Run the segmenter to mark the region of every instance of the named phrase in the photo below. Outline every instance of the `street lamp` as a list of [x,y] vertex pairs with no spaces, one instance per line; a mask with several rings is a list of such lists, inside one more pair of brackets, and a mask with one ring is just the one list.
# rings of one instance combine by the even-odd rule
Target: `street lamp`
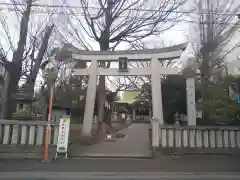
[[49,152],[49,148],[48,145],[51,132],[51,125],[52,107],[53,100],[54,86],[58,73],[58,69],[56,64],[54,60],[49,60],[45,62],[41,65],[41,67],[43,74],[44,79],[47,84],[48,88],[49,90],[50,88],[50,95],[49,108],[47,124],[46,134],[45,141],[45,142],[44,161],[48,161]]

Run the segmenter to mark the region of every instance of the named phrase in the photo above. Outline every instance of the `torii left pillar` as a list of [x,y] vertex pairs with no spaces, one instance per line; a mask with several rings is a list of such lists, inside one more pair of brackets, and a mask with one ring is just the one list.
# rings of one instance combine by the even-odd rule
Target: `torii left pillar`
[[84,117],[82,129],[82,136],[86,136],[90,137],[92,132],[92,127],[94,111],[96,94],[97,84],[98,74],[97,76],[98,61],[96,60],[92,60],[91,63],[89,79],[88,84],[87,92],[87,96],[86,100]]
[[163,125],[164,123],[163,117],[162,98],[161,80],[160,76],[159,67],[161,66],[159,61],[157,58],[153,58],[151,61],[151,76],[152,94],[152,109],[153,113],[152,124],[152,143],[153,151],[160,146],[160,142],[159,125]]

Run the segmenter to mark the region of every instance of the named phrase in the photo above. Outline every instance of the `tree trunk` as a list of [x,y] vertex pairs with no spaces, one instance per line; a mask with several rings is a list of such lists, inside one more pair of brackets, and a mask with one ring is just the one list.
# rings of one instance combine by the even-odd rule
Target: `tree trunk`
[[[105,76],[100,76],[99,79],[99,92],[98,111],[98,117],[100,132],[101,132],[100,137],[104,138],[106,134],[106,124],[104,120],[105,112],[106,91],[105,84]],[[107,1],[107,8],[104,10],[105,14],[105,21],[106,25],[104,31],[103,30],[99,40],[100,50],[103,51],[107,51],[109,50],[110,38],[110,28],[113,21],[112,20],[111,12],[113,7],[113,5],[112,1]],[[110,67],[110,63],[107,64],[107,67],[106,66],[106,62],[102,62],[101,64],[100,62],[100,66],[105,68],[109,68]]]
[[104,118],[105,110],[106,91],[105,86],[105,76],[100,76],[99,79],[99,88],[98,105],[98,120],[99,124],[98,128],[99,136],[100,138],[104,138],[105,136],[106,130]]
[[[203,60],[201,64],[201,94],[202,100],[203,102],[207,100],[207,96],[206,93],[209,85],[211,74],[212,74],[210,66],[211,58],[209,54],[210,54],[208,50],[206,50],[206,49],[202,51]],[[208,113],[207,115],[205,111],[203,114],[203,118],[206,119],[208,119]]]
[[52,26],[47,26],[43,39],[42,38],[42,43],[38,53],[37,58],[36,58],[34,67],[27,79],[26,83],[30,89],[34,90],[34,87],[38,72],[39,72],[40,66],[42,62],[43,58],[48,46],[48,42],[54,27],[54,25],[50,25]]
[[18,83],[20,79],[21,75],[21,63],[15,62],[11,62],[13,63],[9,64],[10,67],[8,68],[9,76],[9,84],[6,84],[8,87],[7,97],[6,104],[4,105],[6,108],[4,112],[4,118],[9,119],[11,119],[13,113],[16,107],[14,100],[12,96],[17,93],[18,87]]
[[203,60],[201,64],[201,70],[202,78],[201,76],[202,80],[202,86],[203,88],[207,88],[209,83],[209,79],[211,75],[210,68],[210,59],[209,52],[203,52]]
[[4,84],[3,93],[1,94],[2,98],[2,102],[1,113],[1,118],[5,118],[6,116],[8,104],[8,98],[7,100],[9,87],[8,85],[10,84],[10,78],[9,73],[10,72],[6,71],[6,76],[4,80]]
[[13,54],[13,58],[11,64],[10,62],[8,68],[9,76],[9,80],[7,98],[7,104],[3,106],[5,106],[7,108],[5,112],[5,118],[10,119],[14,110],[15,106],[12,96],[13,95],[17,92],[18,88],[18,83],[20,79],[21,75],[22,67],[22,59],[26,44],[27,35],[28,31],[28,27],[31,11],[32,4],[33,0],[28,0],[26,9],[23,14],[21,19],[20,26],[20,32],[18,44],[16,51]]
[[[39,71],[40,67],[42,63],[43,58],[48,46],[49,39],[52,33],[54,26],[55,25],[50,25],[52,26],[47,26],[42,41],[37,57],[35,60],[35,62],[34,67],[30,73],[30,74],[27,79],[26,84],[29,89],[33,92],[34,92],[35,80],[36,82],[37,75]],[[44,112],[44,118],[45,120],[45,114],[46,112]],[[45,111],[48,109],[46,107],[46,109]]]
[[[100,138],[105,138],[106,132],[106,124],[104,120],[105,114],[105,107],[106,95],[105,80],[105,76],[100,76],[99,79],[99,85],[98,90],[99,94],[98,99],[98,123],[99,121],[98,128],[98,134]],[[103,41],[101,45],[100,43],[101,49],[100,47],[101,51],[107,51],[109,48],[109,43],[105,41]],[[106,68],[106,62],[101,62],[100,65],[101,67]],[[108,64],[107,68],[109,68],[110,64]]]

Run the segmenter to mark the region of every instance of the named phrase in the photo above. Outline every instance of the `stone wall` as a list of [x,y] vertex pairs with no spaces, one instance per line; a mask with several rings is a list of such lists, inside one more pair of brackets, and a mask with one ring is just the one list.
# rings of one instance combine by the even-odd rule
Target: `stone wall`
[[159,133],[160,147],[163,148],[240,148],[240,128],[238,127],[227,127],[209,126],[203,127],[205,126],[160,126],[159,129]]
[[[47,123],[46,121],[28,121],[8,120],[0,120],[0,144],[11,145],[27,145],[32,146],[36,145],[40,146],[45,144],[45,138]],[[53,145],[57,145],[58,131],[58,124],[56,123],[52,123],[51,126],[51,136],[49,142],[49,144]]]

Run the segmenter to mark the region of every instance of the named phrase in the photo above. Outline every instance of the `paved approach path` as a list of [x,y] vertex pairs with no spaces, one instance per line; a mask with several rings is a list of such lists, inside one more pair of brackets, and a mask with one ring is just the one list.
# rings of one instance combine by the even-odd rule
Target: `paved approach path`
[[79,156],[100,157],[149,157],[151,156],[151,152],[149,149],[149,141],[148,132],[149,124],[135,123],[124,129],[119,132],[120,133],[125,134],[125,138],[117,138],[116,141],[104,141],[97,144],[95,144],[86,148],[82,151],[78,153],[76,153],[76,151],[71,155],[75,156]]

